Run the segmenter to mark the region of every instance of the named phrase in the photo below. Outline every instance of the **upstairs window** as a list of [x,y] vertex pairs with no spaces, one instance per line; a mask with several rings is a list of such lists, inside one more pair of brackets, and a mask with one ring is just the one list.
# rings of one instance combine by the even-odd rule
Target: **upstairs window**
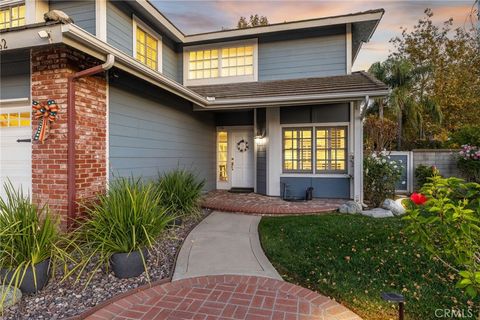
[[138,18],[134,17],[133,21],[134,33],[134,58],[140,62],[144,64],[150,68],[157,71],[162,71],[161,54],[161,37],[146,25],[139,20]]
[[18,5],[10,6],[8,7],[0,8],[0,30],[8,28],[16,27],[25,25],[25,4],[20,4]]
[[184,62],[185,68],[184,76],[186,85],[205,84],[215,84],[233,82],[257,81],[256,70],[256,51],[257,45],[255,41],[244,41],[227,44],[218,44],[208,45],[200,47],[196,46],[192,48],[185,48]]

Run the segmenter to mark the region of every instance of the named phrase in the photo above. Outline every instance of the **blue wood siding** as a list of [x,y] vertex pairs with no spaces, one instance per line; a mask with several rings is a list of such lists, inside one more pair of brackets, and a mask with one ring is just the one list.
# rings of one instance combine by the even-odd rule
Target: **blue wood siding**
[[339,104],[326,104],[311,106],[285,107],[280,109],[280,123],[283,124],[312,123],[347,122],[349,122],[350,116],[350,108],[348,103],[341,103]]
[[309,177],[280,177],[281,189],[281,196],[283,196],[284,184],[287,186],[287,197],[305,197],[306,190],[310,187],[314,187],[313,193],[313,197],[318,198],[336,198],[345,199],[350,198],[350,178],[339,178]]
[[167,77],[180,83],[184,82],[183,81],[183,74],[182,65],[179,61],[183,61],[181,54],[176,52],[175,45],[174,43],[164,36],[162,38],[162,73]]
[[50,10],[54,10],[54,9],[63,11],[73,19],[75,24],[90,33],[95,35],[96,31],[96,23],[95,4],[95,0],[74,1],[60,0],[50,0],[49,4]]
[[190,104],[179,98],[161,92],[157,89],[128,77],[121,76],[121,84],[117,83],[111,85],[109,95],[109,149],[110,171],[112,176],[134,176],[149,179],[155,179],[159,173],[173,170],[177,168],[186,168],[198,174],[201,178],[206,179],[206,190],[215,189],[215,129],[213,115],[205,113],[194,113]]
[[259,81],[288,79],[329,76],[346,74],[346,40],[345,33],[338,30],[332,30],[328,34],[319,36],[298,39],[283,39],[279,38],[273,39],[259,39],[258,58],[258,77]]
[[119,2],[107,1],[107,42],[116,48],[133,57],[133,35],[132,14],[124,3]]
[[30,56],[29,51],[23,51],[19,52],[10,52],[0,53],[0,99],[29,98],[30,96]]

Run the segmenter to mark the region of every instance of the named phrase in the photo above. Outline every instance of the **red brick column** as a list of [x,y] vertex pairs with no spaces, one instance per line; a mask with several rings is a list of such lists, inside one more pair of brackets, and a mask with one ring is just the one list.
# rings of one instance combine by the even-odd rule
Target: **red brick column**
[[[67,221],[67,77],[75,72],[88,68],[101,62],[65,46],[53,46],[48,48],[33,49],[31,54],[32,70],[32,99],[41,102],[45,102],[49,99],[54,99],[60,108],[56,121],[51,125],[50,134],[44,144],[33,142],[32,147],[32,197],[34,202],[42,205],[47,203],[52,211],[60,216],[63,227]],[[77,203],[86,201],[105,189],[107,173],[106,158],[106,141],[107,137],[106,120],[106,81],[103,75],[83,78],[76,81],[76,173]],[[77,205],[76,210],[77,214],[82,211],[82,207]],[[33,121],[33,132],[37,127],[37,121]]]

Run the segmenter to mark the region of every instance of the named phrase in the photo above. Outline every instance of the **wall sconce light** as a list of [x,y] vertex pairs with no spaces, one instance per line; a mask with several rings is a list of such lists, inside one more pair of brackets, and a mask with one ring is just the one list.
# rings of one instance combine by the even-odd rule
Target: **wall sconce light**
[[257,130],[256,129],[255,138],[254,136],[255,143],[259,145],[263,145],[265,143],[266,139],[266,137],[265,130],[259,130],[261,129]]

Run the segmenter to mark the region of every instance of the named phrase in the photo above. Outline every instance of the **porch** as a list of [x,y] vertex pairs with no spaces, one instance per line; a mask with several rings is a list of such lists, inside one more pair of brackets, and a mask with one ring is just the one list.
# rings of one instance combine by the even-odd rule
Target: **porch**
[[238,212],[250,214],[277,215],[308,214],[314,214],[330,212],[337,210],[339,206],[348,200],[342,199],[323,199],[315,198],[311,201],[299,202],[290,202],[282,200],[280,197],[274,197],[266,196],[254,193],[234,193],[224,190],[216,190],[208,193],[204,196],[201,203],[202,207],[214,210],[229,212]]

